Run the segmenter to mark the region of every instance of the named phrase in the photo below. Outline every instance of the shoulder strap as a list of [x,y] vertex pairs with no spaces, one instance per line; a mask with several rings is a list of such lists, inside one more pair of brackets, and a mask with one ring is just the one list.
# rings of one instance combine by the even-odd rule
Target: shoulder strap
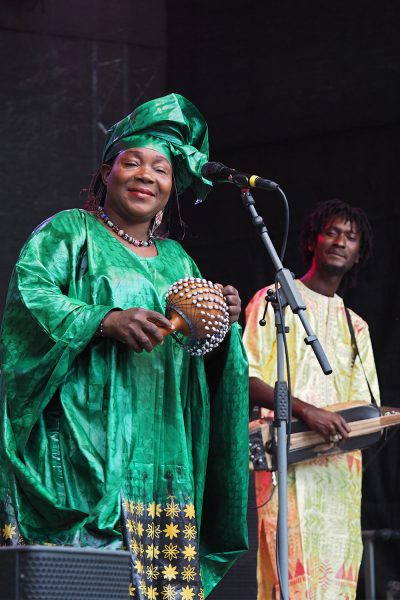
[[344,306],[347,321],[351,337],[353,358],[352,359],[352,365],[354,365],[355,358],[358,356],[360,360],[360,363],[362,367],[365,379],[367,384],[371,399],[373,405],[377,406],[377,403],[374,397],[369,383],[366,374],[364,366],[362,362],[357,343],[356,339],[353,325],[351,319],[350,313],[347,307]]

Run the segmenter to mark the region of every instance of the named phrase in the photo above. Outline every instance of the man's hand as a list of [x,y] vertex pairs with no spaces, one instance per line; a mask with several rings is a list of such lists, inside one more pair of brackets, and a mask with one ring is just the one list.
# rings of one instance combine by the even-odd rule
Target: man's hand
[[299,414],[299,418],[304,421],[309,428],[323,436],[328,441],[338,441],[342,438],[347,438],[351,428],[343,417],[337,413],[322,409],[306,403],[302,403],[301,414]]

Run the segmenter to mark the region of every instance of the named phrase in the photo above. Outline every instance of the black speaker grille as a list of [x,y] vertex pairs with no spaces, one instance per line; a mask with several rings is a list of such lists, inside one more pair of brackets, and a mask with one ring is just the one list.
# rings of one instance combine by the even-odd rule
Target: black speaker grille
[[27,547],[14,548],[0,548],[0,600],[127,600],[129,596],[129,554],[121,551],[114,552],[88,549],[57,548]]

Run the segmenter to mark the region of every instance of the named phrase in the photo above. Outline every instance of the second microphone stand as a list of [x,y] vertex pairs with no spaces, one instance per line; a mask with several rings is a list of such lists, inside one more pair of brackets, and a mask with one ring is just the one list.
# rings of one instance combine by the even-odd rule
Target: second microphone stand
[[[255,202],[248,188],[243,188],[241,192],[242,202],[251,215],[253,225],[255,226],[272,261],[276,272],[275,280],[279,286],[274,294],[269,298],[272,302],[274,309],[277,338],[277,378],[274,394],[274,428],[276,428],[277,444],[278,488],[278,510],[277,545],[277,562],[282,600],[289,600],[288,569],[288,520],[287,497],[287,435],[288,423],[292,416],[289,414],[288,389],[284,374],[285,355],[284,340],[285,331],[284,312],[285,307],[289,306],[294,314],[298,316],[301,321],[306,333],[305,343],[311,346],[325,375],[332,373],[331,367],[320,343],[312,330],[304,313],[306,308],[294,282],[291,272],[283,267],[282,263],[273,245],[264,222],[257,212],[255,206]],[[277,191],[283,193],[278,186]]]

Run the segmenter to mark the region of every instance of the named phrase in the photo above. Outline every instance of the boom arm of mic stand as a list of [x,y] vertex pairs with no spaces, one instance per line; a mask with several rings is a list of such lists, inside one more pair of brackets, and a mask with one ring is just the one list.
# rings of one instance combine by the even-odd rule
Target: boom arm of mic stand
[[296,286],[295,286],[291,272],[287,269],[282,268],[281,270],[277,272],[277,279],[282,288],[288,304],[293,312],[293,313],[297,314],[308,336],[304,340],[306,344],[311,346],[324,374],[327,375],[332,373],[332,369],[325,353],[317,337],[311,328],[305,313],[306,306],[305,306]]
[[318,361],[325,375],[332,373],[332,369],[324,351],[317,337],[313,331],[304,312],[306,308],[294,282],[292,274],[289,270],[284,268],[269,236],[268,231],[263,220],[256,211],[254,199],[247,188],[241,190],[241,195],[244,206],[247,208],[251,215],[253,224],[256,228],[270,256],[276,271],[276,277],[281,287],[289,305],[293,313],[298,315],[307,334],[305,339],[305,343],[311,346]]

